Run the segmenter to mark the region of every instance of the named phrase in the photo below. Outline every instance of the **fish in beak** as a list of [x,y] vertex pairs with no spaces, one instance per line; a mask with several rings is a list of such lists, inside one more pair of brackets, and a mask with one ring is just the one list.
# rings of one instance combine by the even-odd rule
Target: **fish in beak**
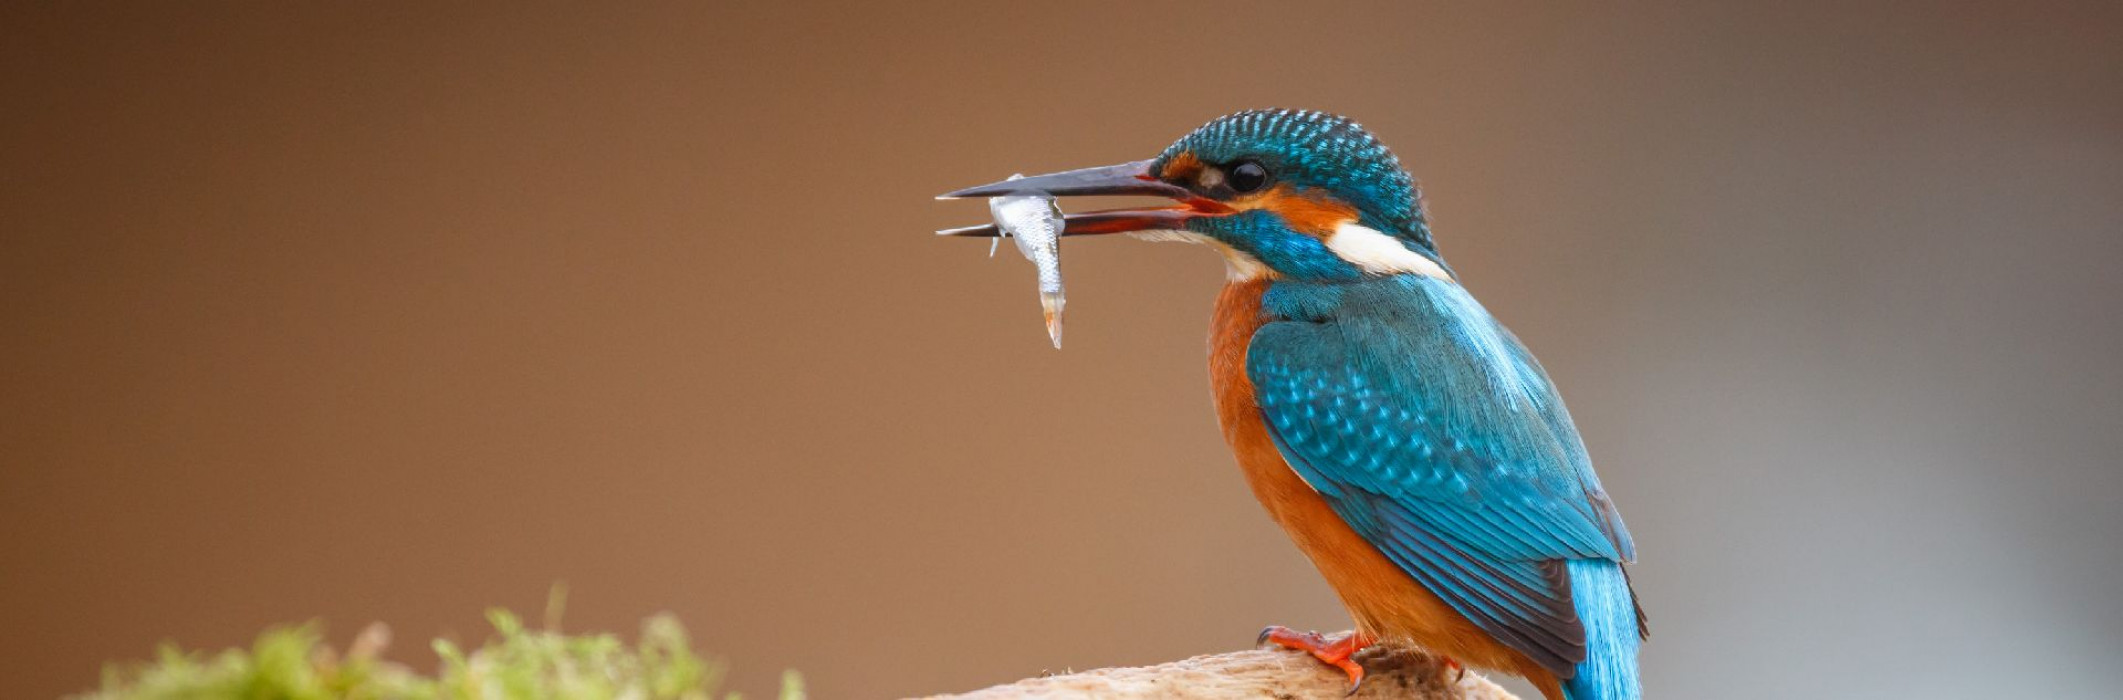
[[[1151,230],[1180,229],[1191,218],[1229,213],[1229,208],[1217,202],[1201,197],[1188,189],[1158,180],[1150,170],[1151,160],[1012,179],[942,194],[937,199],[981,198],[1044,193],[1053,197],[1076,196],[1148,195],[1180,201],[1181,206],[1108,210],[1065,215],[1062,236],[1109,234]],[[1003,234],[996,224],[939,230],[938,236],[995,237]]]

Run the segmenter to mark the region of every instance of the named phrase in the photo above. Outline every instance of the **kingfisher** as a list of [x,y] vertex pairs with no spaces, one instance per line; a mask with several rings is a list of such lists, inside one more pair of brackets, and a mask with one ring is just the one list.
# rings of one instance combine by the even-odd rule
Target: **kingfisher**
[[[1551,379],[1527,348],[1471,295],[1435,246],[1417,184],[1393,153],[1354,120],[1316,111],[1276,109],[1238,112],[1202,125],[1148,160],[1021,178],[950,192],[943,199],[1046,193],[1054,196],[1143,195],[1172,199],[1178,204],[1066,215],[1063,236],[1127,233],[1145,239],[1199,243],[1220,252],[1228,270],[1211,321],[1208,364],[1219,425],[1254,495],[1329,583],[1354,620],[1352,632],[1327,635],[1271,626],[1256,641],[1302,651],[1347,673],[1353,693],[1366,673],[1354,654],[1373,644],[1426,647],[1454,667],[1472,666],[1523,676],[1550,700],[1632,700],[1640,697],[1637,656],[1648,628],[1624,565],[1634,561],[1634,546]],[[1000,236],[991,225],[940,231],[959,236]]]

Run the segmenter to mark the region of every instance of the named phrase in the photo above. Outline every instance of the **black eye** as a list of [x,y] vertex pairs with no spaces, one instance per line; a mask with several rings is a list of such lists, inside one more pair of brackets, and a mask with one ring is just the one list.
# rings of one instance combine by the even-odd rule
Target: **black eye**
[[1257,191],[1267,183],[1268,175],[1264,167],[1253,161],[1244,161],[1231,168],[1227,180],[1229,185],[1234,192],[1242,194]]

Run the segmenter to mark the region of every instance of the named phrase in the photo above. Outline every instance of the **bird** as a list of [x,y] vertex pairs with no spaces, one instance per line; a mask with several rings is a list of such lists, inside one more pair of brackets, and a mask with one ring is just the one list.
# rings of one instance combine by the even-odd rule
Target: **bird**
[[[1355,622],[1352,632],[1327,635],[1269,626],[1256,642],[1302,651],[1347,673],[1354,693],[1366,674],[1356,652],[1376,644],[1425,647],[1456,668],[1474,667],[1523,676],[1549,700],[1629,700],[1641,697],[1638,652],[1649,631],[1625,565],[1635,562],[1634,545],[1551,378],[1525,345],[1474,298],[1438,250],[1417,183],[1393,153],[1359,123],[1345,117],[1312,110],[1260,109],[1218,117],[1178,139],[1152,159],[1015,179],[949,192],[939,200],[1020,194],[1155,196],[1177,204],[1068,214],[1062,236],[1127,233],[1142,239],[1199,243],[1221,253],[1227,273],[1211,318],[1208,365],[1218,423],[1253,494],[1330,585]],[[944,236],[995,236],[990,224],[940,231]]]

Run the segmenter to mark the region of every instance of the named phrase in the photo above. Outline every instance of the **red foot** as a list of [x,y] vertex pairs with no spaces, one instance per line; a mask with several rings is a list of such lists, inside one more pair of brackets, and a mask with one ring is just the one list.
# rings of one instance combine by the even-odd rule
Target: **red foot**
[[1455,659],[1449,656],[1439,656],[1444,667],[1455,672],[1454,683],[1456,684],[1463,680],[1465,672],[1465,668]]
[[1355,653],[1372,644],[1373,640],[1354,632],[1329,638],[1314,632],[1297,632],[1281,626],[1270,626],[1263,630],[1257,640],[1256,645],[1272,642],[1284,648],[1306,652],[1323,662],[1341,669],[1348,675],[1351,683],[1349,693],[1354,694],[1361,686],[1365,677],[1365,669],[1351,658]]

